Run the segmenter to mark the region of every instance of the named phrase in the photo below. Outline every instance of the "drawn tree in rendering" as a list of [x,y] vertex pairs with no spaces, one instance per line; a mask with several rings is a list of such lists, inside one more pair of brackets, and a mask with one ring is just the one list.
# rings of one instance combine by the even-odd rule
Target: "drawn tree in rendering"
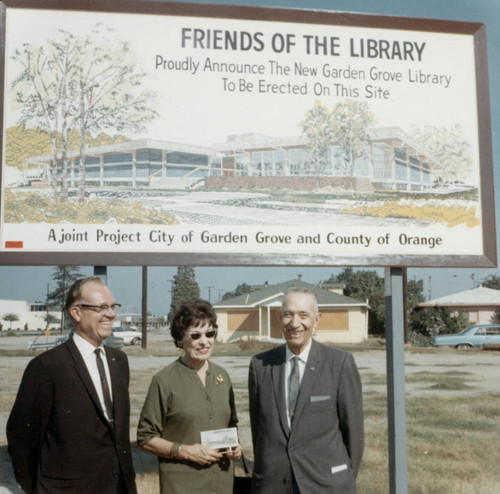
[[135,133],[144,131],[145,125],[158,115],[154,108],[157,96],[153,91],[139,89],[147,73],[135,71],[136,67],[135,59],[128,43],[106,38],[102,33],[102,25],[100,25],[79,45],[80,53],[78,71],[78,118],[80,138],[80,161],[79,200],[83,203],[85,195],[85,147],[87,133],[110,129],[120,132],[130,130]]
[[436,179],[449,184],[458,181],[467,181],[471,180],[471,173],[474,167],[473,162],[471,145],[467,141],[463,130],[461,126],[457,124],[448,129],[443,127],[427,126],[422,129],[415,129],[413,132],[413,137],[424,145],[430,152],[436,160],[438,165],[433,171],[433,174]]
[[[53,40],[49,40],[42,46],[34,46],[25,42],[20,49],[15,50],[13,58],[21,67],[21,71],[18,77],[13,80],[11,89],[14,94],[14,103],[20,106],[20,116],[17,122],[33,127],[37,127],[51,136],[51,153],[53,157],[50,169],[50,173],[53,185],[53,196],[57,201],[57,156],[58,148],[61,144],[59,137],[64,135],[59,132],[67,125],[68,114],[65,110],[67,102],[68,80],[71,75],[71,68],[73,64],[74,50],[70,51],[67,43],[57,43]],[[64,44],[66,48],[65,53],[61,54],[61,48]]]
[[190,300],[198,299],[200,296],[200,288],[195,278],[195,269],[191,266],[178,266],[176,274],[173,279],[171,301],[170,311],[168,315],[168,322],[170,323],[175,313],[182,304]]
[[367,146],[369,141],[369,137],[367,133],[367,128],[373,124],[375,120],[373,113],[368,110],[368,103],[351,100],[347,100],[343,103],[336,103],[331,113],[332,131],[334,139],[338,144],[340,148],[340,157],[346,170],[345,177],[345,187],[352,189],[354,186],[354,168],[357,160],[367,155]]
[[320,185],[320,175],[324,174],[328,167],[330,161],[329,157],[330,147],[333,137],[331,117],[330,110],[318,100],[316,100],[314,107],[306,112],[305,119],[299,124],[306,139],[306,147],[310,152],[309,162],[318,182],[318,188]]
[[21,66],[21,72],[13,82],[11,88],[20,112],[19,123],[37,127],[51,135],[52,145],[51,179],[54,199],[57,200],[58,170],[57,165],[59,153],[62,161],[61,187],[66,197],[68,188],[66,157],[69,132],[74,129],[78,130],[80,155],[79,168],[79,201],[83,203],[85,196],[85,147],[91,133],[97,133],[105,131],[118,132],[129,130],[136,133],[144,131],[145,125],[158,115],[154,108],[157,95],[141,87],[147,75],[136,70],[137,64],[129,43],[113,38],[111,29],[99,24],[85,37],[78,37],[64,30],[59,30],[57,38],[45,40],[42,46],[36,46],[26,43],[14,53],[13,59]]

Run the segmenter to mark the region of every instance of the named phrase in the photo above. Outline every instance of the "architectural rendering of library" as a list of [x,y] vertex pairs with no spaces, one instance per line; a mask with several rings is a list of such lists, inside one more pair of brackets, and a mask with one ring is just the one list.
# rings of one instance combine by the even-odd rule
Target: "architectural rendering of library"
[[[336,187],[348,187],[357,190],[387,190],[420,191],[429,189],[432,185],[432,171],[438,165],[430,153],[398,127],[369,128],[365,154],[351,165],[343,160],[340,146],[333,141],[329,147],[329,157],[319,166],[313,166],[305,139],[301,137],[285,137],[275,138],[253,133],[228,136],[227,142],[214,144],[209,147],[146,139],[129,141],[85,149],[85,182],[87,187],[143,187],[157,189],[183,189],[204,186],[210,188],[273,188],[312,189],[329,186]],[[24,166],[24,180],[32,186],[50,186],[53,179],[51,171],[53,158],[50,154],[26,159]],[[76,187],[80,178],[80,151],[68,151],[66,162],[66,172],[70,187]],[[63,165],[61,159],[58,163],[58,181],[63,175]]]

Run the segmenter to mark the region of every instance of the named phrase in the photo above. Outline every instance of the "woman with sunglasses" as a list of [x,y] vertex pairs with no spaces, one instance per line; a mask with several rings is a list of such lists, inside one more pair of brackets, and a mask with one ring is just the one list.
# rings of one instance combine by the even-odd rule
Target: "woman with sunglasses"
[[236,427],[237,421],[233,388],[228,374],[223,368],[209,361],[214,346],[217,333],[216,314],[209,302],[197,300],[182,304],[172,319],[170,331],[177,347],[184,349],[184,355],[166,367],[153,377],[140,417],[137,436],[139,446],[159,458],[160,488],[161,494],[198,494],[203,493],[232,494],[233,470],[230,459],[241,457],[241,449],[239,445],[230,452],[221,452],[201,444],[201,431],[215,430]]

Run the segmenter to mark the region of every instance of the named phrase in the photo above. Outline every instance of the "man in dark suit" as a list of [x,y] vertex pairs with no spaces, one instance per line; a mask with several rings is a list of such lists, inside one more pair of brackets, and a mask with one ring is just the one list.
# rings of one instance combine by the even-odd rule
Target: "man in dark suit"
[[7,426],[8,449],[12,459],[16,479],[26,493],[46,494],[60,492],[71,494],[136,494],[135,474],[132,462],[129,426],[130,407],[128,390],[129,378],[128,359],[122,351],[108,347],[103,348],[102,342],[110,335],[117,305],[110,291],[99,277],[90,277],[78,281],[71,287],[66,300],[66,309],[74,324],[74,336],[66,342],[34,358],[26,368]]
[[249,373],[249,397],[251,426],[255,460],[253,476],[253,492],[261,494],[353,494],[357,491],[355,482],[363,453],[364,437],[361,385],[358,371],[353,358],[349,353],[315,342],[311,336],[320,319],[315,293],[302,290],[291,290],[285,294],[282,305],[281,322],[286,344],[254,356],[251,361]]

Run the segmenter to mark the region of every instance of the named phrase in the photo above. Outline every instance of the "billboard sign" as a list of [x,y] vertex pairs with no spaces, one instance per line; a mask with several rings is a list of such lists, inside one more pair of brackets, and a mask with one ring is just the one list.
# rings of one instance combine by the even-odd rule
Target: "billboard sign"
[[495,266],[496,258],[489,99],[485,28],[483,24],[314,11],[154,2],[109,1],[100,13],[90,1],[53,1],[50,8],[40,8],[35,0],[7,0],[2,7],[5,38],[3,53],[3,104],[0,247],[0,263],[73,264],[265,264],[417,266]]

